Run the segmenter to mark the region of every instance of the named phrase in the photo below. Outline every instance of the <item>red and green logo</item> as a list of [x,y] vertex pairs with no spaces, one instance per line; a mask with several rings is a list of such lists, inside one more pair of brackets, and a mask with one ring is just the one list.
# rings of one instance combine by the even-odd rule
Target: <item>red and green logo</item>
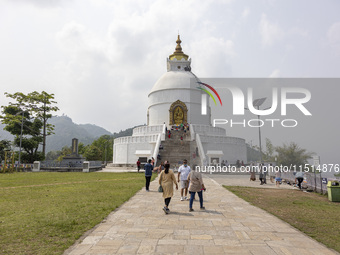
[[[216,90],[211,86],[207,84],[200,82],[196,82],[199,84],[206,87],[212,91],[217,97],[222,107],[222,102],[220,97]],[[199,89],[207,93],[213,100],[215,104],[216,106],[217,104],[215,98],[212,93],[208,90],[202,87],[196,87]]]

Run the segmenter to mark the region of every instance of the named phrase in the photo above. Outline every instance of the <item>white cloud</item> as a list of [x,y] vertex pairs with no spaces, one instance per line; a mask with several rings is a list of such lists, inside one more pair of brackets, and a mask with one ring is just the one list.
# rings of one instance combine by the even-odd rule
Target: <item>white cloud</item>
[[[95,6],[111,8],[113,20],[107,26],[106,32],[101,34],[83,23],[72,21],[67,23],[56,34],[56,39],[61,50],[66,56],[64,61],[58,63],[55,70],[62,75],[58,79],[68,83],[63,85],[69,93],[62,98],[64,107],[70,109],[67,114],[84,120],[89,115],[96,124],[107,122],[98,111],[109,108],[112,117],[111,131],[115,131],[119,128],[146,123],[147,95],[156,81],[166,70],[166,58],[175,50],[178,28],[180,31],[183,50],[193,58],[194,72],[199,75],[216,75],[220,72],[226,73],[230,72],[230,64],[228,60],[235,55],[234,44],[231,40],[210,36],[211,23],[202,21],[207,9],[211,8],[211,3],[205,2],[199,5],[194,1],[177,1],[176,3],[165,1],[151,2],[147,5],[133,6],[136,8],[127,8],[128,3],[119,2],[113,7],[111,2],[103,0]],[[74,96],[80,92],[83,98],[92,98],[95,104],[87,103]],[[80,107],[71,107],[76,101]],[[199,74],[194,70],[200,70]],[[191,10],[190,15],[187,10]]]
[[277,78],[281,77],[280,72],[280,70],[278,69],[277,69],[273,70],[273,71],[269,76],[269,78]]
[[340,54],[340,22],[335,22],[337,23],[332,24],[328,30],[327,34],[328,40],[328,41],[331,46],[335,51],[338,54]]
[[[55,71],[61,75],[58,77],[64,81],[63,87],[64,93],[61,89],[59,92],[64,94],[61,100],[63,101],[64,107],[69,109],[68,116],[76,116],[76,122],[91,116],[92,122],[102,125],[106,122],[102,112],[110,108],[110,114],[115,117],[112,124],[109,129],[113,131],[120,125],[114,120],[121,119],[120,123],[126,121],[125,126],[135,125],[140,123],[136,123],[127,117],[126,111],[132,114],[136,113],[143,116],[146,109],[138,109],[133,111],[134,104],[132,104],[130,99],[137,97],[138,90],[133,90],[133,79],[138,79],[139,71],[132,74],[133,62],[129,56],[131,48],[123,41],[112,41],[109,36],[102,36],[75,22],[70,22],[63,27],[56,35],[61,50],[68,56],[64,62],[57,64]],[[136,58],[141,54],[135,52]],[[72,107],[75,103],[79,107]],[[130,69],[128,66],[130,62]]]
[[[20,4],[24,3],[25,4],[31,4],[35,6],[40,7],[46,8],[59,6],[65,2],[66,0],[3,0],[9,3]],[[69,1],[71,0],[68,0]]]
[[220,77],[221,75],[224,77],[231,75],[231,59],[236,56],[234,48],[234,43],[232,40],[228,40],[221,38],[211,37],[209,38],[203,38],[194,42],[190,43],[190,51],[192,52],[191,56],[193,56],[193,72],[202,77],[207,76],[215,76]]
[[298,35],[298,36],[307,37],[309,34],[307,30],[299,28],[300,27],[291,27],[293,28],[289,29],[288,34],[295,36]]
[[56,33],[56,37],[58,41],[58,42],[63,49],[67,49],[73,52],[74,51],[80,48],[82,44],[86,42],[88,38],[86,38],[85,34],[86,30],[84,26],[80,24],[73,21],[72,22],[65,24],[61,30]]
[[250,10],[248,7],[244,9],[242,13],[242,18],[245,19],[247,18],[250,12]]
[[283,30],[276,24],[269,21],[267,18],[266,14],[262,14],[262,15],[259,28],[262,39],[262,45],[265,46],[271,46],[273,43],[282,39],[284,34]]
[[[307,29],[319,36],[326,31],[316,31],[314,27],[307,27],[315,17],[306,13],[305,30],[299,29],[302,23],[287,23],[287,19],[275,14],[273,7],[279,10],[284,5],[278,1],[268,5],[262,3],[246,5],[240,1],[228,1],[161,0],[157,1],[147,0],[134,1],[118,0],[49,0],[1,0],[0,14],[2,22],[0,26],[0,63],[2,72],[0,83],[7,87],[1,89],[13,93],[19,91],[26,92],[43,89],[49,93],[54,93],[60,109],[78,123],[92,123],[103,126],[112,132],[146,122],[147,96],[156,81],[166,70],[166,59],[175,49],[178,29],[181,35],[183,51],[192,58],[193,72],[200,77],[255,76],[279,75],[281,71],[272,68],[284,66],[285,74],[290,75],[289,68],[299,73],[299,67],[308,65],[303,59],[298,67],[292,52],[301,52],[301,43],[296,35],[307,36]],[[329,41],[337,46],[336,28],[329,29]],[[256,42],[259,33],[264,46],[271,46],[269,51],[262,51]],[[254,31],[254,17],[261,17],[259,27]],[[270,17],[262,13],[263,8],[273,10]],[[283,52],[288,55],[285,61],[278,62]],[[320,66],[320,73],[331,68]],[[2,91],[0,100],[4,101]],[[281,47],[276,47],[282,41]]]

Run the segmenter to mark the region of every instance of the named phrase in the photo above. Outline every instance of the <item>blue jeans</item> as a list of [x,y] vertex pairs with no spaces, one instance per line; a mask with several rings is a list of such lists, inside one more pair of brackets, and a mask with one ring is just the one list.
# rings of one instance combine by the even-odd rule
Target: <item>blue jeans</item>
[[[190,196],[189,207],[191,210],[193,202],[195,195],[196,192],[190,192],[189,190]],[[202,191],[198,192],[197,192],[199,197],[200,203],[200,208],[204,207],[203,206],[203,196]]]

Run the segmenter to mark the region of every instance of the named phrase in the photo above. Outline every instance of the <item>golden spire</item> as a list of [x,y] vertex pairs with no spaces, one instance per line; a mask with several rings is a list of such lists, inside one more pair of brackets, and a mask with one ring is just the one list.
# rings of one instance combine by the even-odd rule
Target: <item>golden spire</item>
[[174,60],[176,58],[177,60],[181,60],[183,58],[186,60],[188,60],[188,55],[184,54],[182,50],[181,43],[182,41],[180,40],[180,36],[178,33],[178,37],[176,41],[177,44],[175,50],[173,54],[169,56],[170,61],[171,60]]
[[178,33],[178,39],[176,41],[177,45],[176,46],[175,53],[183,53],[182,50],[181,45],[180,45],[182,41],[180,40],[180,36]]

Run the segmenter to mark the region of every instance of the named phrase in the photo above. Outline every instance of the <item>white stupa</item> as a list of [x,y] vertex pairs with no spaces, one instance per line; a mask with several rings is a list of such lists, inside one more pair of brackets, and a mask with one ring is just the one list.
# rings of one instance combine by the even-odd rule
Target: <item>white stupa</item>
[[[220,164],[223,160],[233,164],[238,160],[246,162],[246,145],[244,139],[226,136],[226,132],[224,128],[213,127],[211,124],[211,113],[209,105],[205,116],[201,114],[201,98],[203,92],[197,88],[197,78],[191,71],[191,60],[188,55],[184,54],[182,50],[180,37],[178,34],[177,45],[174,53],[167,58],[167,72],[160,77],[153,87],[148,96],[147,125],[135,128],[132,135],[133,136],[117,138],[114,142],[113,165],[135,165],[136,161],[140,158],[144,161],[152,157],[157,161],[157,156],[160,154],[164,160],[171,158],[173,162],[171,163],[180,164],[180,159],[186,158],[190,161],[201,165]],[[181,129],[176,127],[186,124],[189,126],[189,131],[184,133]],[[165,131],[173,129],[170,139]],[[166,146],[167,150],[158,150],[161,144]],[[180,142],[179,139],[180,135],[185,138]]]

